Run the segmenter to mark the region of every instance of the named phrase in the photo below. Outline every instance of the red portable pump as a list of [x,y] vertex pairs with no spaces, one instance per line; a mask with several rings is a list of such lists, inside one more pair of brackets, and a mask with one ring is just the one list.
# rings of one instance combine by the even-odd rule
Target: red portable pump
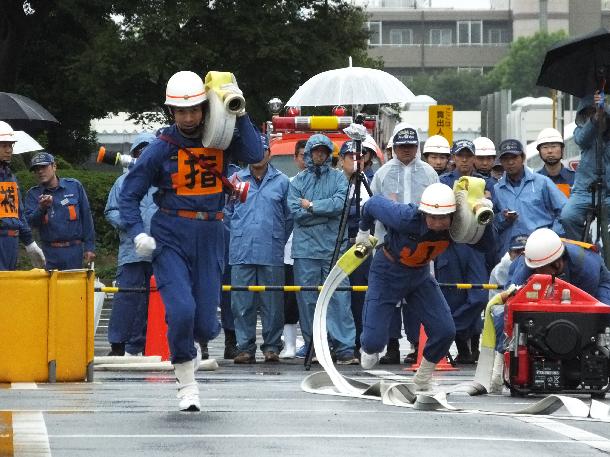
[[559,393],[588,394],[596,398],[603,398],[610,387],[610,307],[576,287],[558,278],[547,275],[536,274],[531,276],[526,284],[507,302],[505,310],[505,331],[508,348],[504,354],[504,380],[513,396],[534,393]]

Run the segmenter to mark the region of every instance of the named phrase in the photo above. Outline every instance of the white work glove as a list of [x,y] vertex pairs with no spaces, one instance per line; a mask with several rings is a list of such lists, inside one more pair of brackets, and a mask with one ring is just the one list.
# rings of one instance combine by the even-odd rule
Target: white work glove
[[145,233],[140,233],[134,238],[135,250],[138,255],[142,257],[150,257],[156,248],[156,242],[154,238]]
[[370,230],[362,231],[364,230],[359,230],[355,240],[355,244],[362,244],[368,248],[372,248],[372,244],[370,238]]
[[44,268],[45,266],[46,260],[43,252],[36,242],[33,242],[25,247],[26,252],[30,258],[32,265],[36,268]]

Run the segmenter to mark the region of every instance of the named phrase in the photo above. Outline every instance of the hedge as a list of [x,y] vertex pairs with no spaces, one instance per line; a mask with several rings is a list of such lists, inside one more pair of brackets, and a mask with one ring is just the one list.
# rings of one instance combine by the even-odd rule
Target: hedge
[[[64,161],[60,161],[58,168],[58,176],[78,179],[83,184],[91,206],[96,234],[96,256],[95,267],[97,276],[107,283],[113,279],[116,273],[116,265],[118,249],[118,235],[116,231],[106,220],[104,216],[104,210],[109,192],[116,179],[121,173],[120,169],[115,173],[93,171],[67,168],[71,165]],[[27,190],[36,185],[37,181],[32,173],[24,169],[16,172],[24,199]],[[22,248],[18,269],[30,269],[31,265]],[[34,229],[34,235],[37,240],[38,236]]]

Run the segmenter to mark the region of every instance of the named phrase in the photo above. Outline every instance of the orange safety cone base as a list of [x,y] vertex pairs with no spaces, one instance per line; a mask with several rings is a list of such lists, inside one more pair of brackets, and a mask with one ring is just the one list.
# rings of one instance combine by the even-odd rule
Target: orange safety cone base
[[[403,369],[403,371],[417,371],[420,365],[423,358],[423,350],[427,341],[427,336],[424,329],[423,324],[420,328],[420,333],[418,345],[418,350],[417,359],[416,363],[408,367]],[[456,371],[459,369],[457,367],[453,367],[448,361],[446,355],[438,362],[435,368],[435,371]]]
[[161,356],[162,360],[169,360],[170,353],[167,338],[167,325],[165,319],[165,308],[160,293],[157,288],[154,276],[151,276],[148,311],[147,332],[146,337],[145,356],[151,356],[156,355]]

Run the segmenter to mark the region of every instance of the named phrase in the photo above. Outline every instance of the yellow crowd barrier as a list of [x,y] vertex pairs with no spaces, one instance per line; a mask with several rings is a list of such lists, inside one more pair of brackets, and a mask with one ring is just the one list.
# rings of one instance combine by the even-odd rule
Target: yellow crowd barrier
[[36,269],[29,271],[0,272],[0,289],[2,293],[0,306],[0,382],[44,382],[93,380],[94,335],[93,323],[94,309],[94,272],[90,270],[48,272]]

